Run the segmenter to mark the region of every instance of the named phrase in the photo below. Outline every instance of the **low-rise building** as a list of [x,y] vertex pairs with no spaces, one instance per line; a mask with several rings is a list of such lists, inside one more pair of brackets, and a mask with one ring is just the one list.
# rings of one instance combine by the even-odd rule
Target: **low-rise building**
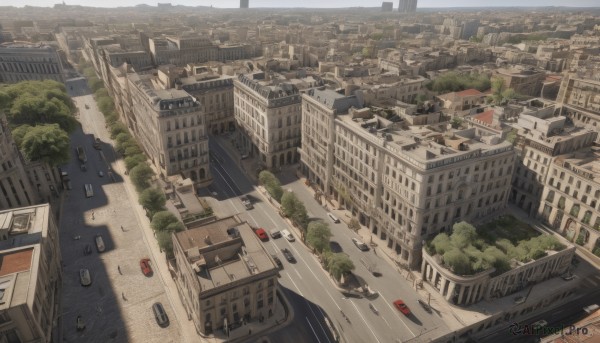
[[443,94],[436,97],[443,102],[443,108],[452,111],[459,111],[468,110],[472,108],[477,107],[481,105],[485,102],[486,95],[475,89],[468,89],[463,91],[457,92],[452,92]]
[[278,282],[278,268],[270,255],[265,249],[249,225],[235,217],[228,217],[202,226],[173,234],[173,247],[176,263],[176,276],[175,280],[182,302],[198,333],[207,335],[228,325],[239,324],[257,319],[261,320],[273,315],[277,300],[276,293]]
[[508,68],[500,68],[495,71],[495,76],[504,79],[504,87],[513,89],[519,94],[537,97],[539,96],[542,88],[543,82],[546,78],[546,74],[543,70],[539,70],[533,67],[519,66]]
[[0,334],[0,342],[53,342],[53,331],[58,329],[57,324],[61,300],[62,278],[61,257],[58,234],[58,229],[48,204],[18,208],[0,211],[0,321],[2,327]]

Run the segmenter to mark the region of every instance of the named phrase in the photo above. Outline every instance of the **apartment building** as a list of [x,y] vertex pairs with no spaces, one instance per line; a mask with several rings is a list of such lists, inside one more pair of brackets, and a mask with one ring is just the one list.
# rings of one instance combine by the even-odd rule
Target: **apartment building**
[[131,131],[141,145],[151,161],[164,177],[176,175],[186,178],[190,178],[197,186],[209,183],[212,179],[209,167],[208,148],[208,139],[206,127],[206,117],[203,105],[178,86],[172,89],[160,89],[160,70],[158,77],[151,74],[141,74],[133,73],[127,74],[128,89]]
[[276,291],[278,283],[278,267],[260,242],[250,226],[236,217],[228,217],[202,226],[173,234],[173,247],[176,263],[176,276],[175,280],[182,302],[198,333],[205,336],[217,330],[223,329],[224,325],[238,325],[256,319],[260,320],[272,316],[276,305]]
[[554,104],[544,107],[525,106],[513,128],[517,130],[516,149],[519,157],[517,163],[513,181],[513,186],[509,200],[533,217],[537,214],[543,201],[542,194],[547,185],[548,173],[555,157],[559,155],[569,153],[592,145],[597,134],[591,130],[566,124],[566,118],[562,116],[554,117]]
[[[591,76],[580,75],[572,73],[567,73],[563,79],[557,100],[562,115],[571,119],[576,125],[588,127],[597,131],[600,127],[600,90],[600,80]],[[600,143],[600,135],[595,142]]]
[[206,127],[213,134],[220,134],[227,132],[234,131],[235,127],[233,90],[234,78],[226,75],[220,75],[209,72],[204,72],[186,77],[180,79],[182,89],[197,99],[202,104],[204,104],[205,113],[207,122]]
[[[596,256],[600,256],[600,154],[596,148],[586,148],[556,156],[553,160],[548,171],[548,180],[541,197],[542,202],[539,208],[539,215],[544,220],[554,229],[570,240],[593,252]],[[593,132],[592,140],[596,138],[597,132]]]
[[275,81],[267,80],[264,73],[256,73],[247,75],[240,74],[234,81],[234,114],[238,129],[238,143],[249,155],[258,157],[260,162],[269,169],[296,163],[299,159],[297,149],[300,145],[301,133],[301,97],[296,86],[291,83],[279,80]]
[[57,227],[48,204],[0,211],[0,290],[0,342],[51,342],[58,318],[60,306],[62,278],[61,257]]
[[546,78],[546,74],[543,70],[539,70],[532,67],[519,66],[515,66],[510,68],[500,68],[495,71],[495,76],[504,79],[504,87],[513,89],[519,94],[538,97],[539,96],[542,88],[543,82]]
[[15,83],[28,80],[53,80],[64,83],[65,79],[63,73],[63,68],[61,59],[59,54],[55,48],[49,45],[42,43],[14,42],[16,43],[4,43],[0,44],[0,82],[7,83]]
[[471,221],[497,213],[505,207],[512,177],[515,155],[512,145],[496,135],[480,135],[473,129],[458,131],[438,132],[426,127],[414,127],[402,131],[397,124],[380,117],[374,117],[369,110],[356,108],[360,103],[352,96],[346,96],[327,89],[312,89],[303,95],[302,112],[303,134],[300,152],[303,171],[308,178],[321,187],[322,191],[350,209],[363,225],[367,225],[372,233],[387,242],[387,246],[396,252],[398,262],[414,268],[420,266],[422,242],[443,231],[450,230],[453,223],[464,220]]
[[191,63],[203,63],[209,61],[221,61],[251,58],[255,56],[255,48],[250,44],[218,45],[213,43],[209,37],[201,36],[179,37],[162,36],[149,39],[149,50],[155,65],[172,64],[182,66]]

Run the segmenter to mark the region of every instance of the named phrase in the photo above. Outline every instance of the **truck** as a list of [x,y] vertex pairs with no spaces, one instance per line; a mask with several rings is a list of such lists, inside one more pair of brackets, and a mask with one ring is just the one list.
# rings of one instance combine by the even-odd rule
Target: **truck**
[[253,206],[251,202],[248,198],[247,196],[242,196],[241,195],[240,200],[247,210],[253,209]]
[[87,159],[85,151],[83,147],[81,146],[77,146],[76,150],[78,158],[81,162],[82,163],[86,163],[87,161]]

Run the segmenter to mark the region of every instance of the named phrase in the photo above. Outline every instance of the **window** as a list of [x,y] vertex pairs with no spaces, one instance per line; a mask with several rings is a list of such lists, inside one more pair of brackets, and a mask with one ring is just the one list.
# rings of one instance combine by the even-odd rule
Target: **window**
[[571,209],[570,214],[574,217],[578,217],[579,211],[580,211],[580,207],[579,204],[574,204]]
[[554,200],[554,198],[555,192],[551,190],[548,194],[546,198],[546,201],[551,202],[555,201]]

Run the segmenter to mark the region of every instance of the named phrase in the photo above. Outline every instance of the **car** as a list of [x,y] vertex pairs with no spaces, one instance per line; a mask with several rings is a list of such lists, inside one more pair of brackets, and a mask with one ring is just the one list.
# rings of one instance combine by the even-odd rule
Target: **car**
[[351,239],[354,244],[358,249],[362,251],[366,251],[370,250],[368,246],[363,242],[360,240],[356,238],[353,238]]
[[539,320],[531,324],[531,328],[534,330],[539,330],[542,328],[543,328],[548,325],[547,321],[543,320]]
[[96,138],[93,144],[93,147],[97,150],[102,150],[101,141],[99,138]]
[[294,236],[287,230],[282,230],[281,232],[282,236],[286,238],[289,242],[294,242],[295,240]]
[[521,304],[525,302],[526,301],[526,297],[522,296],[517,296],[519,297],[515,297],[514,300],[515,304]]
[[396,308],[402,313],[407,316],[411,314],[411,312],[407,305],[405,304],[403,300],[399,299],[393,302],[393,303]]
[[104,252],[105,250],[105,245],[102,236],[98,234],[98,235],[95,236],[95,242],[98,252]]
[[80,277],[80,281],[81,285],[85,287],[90,286],[92,282],[90,273],[88,269],[80,269],[79,275]]
[[261,241],[267,241],[269,240],[268,236],[266,232],[263,228],[259,228],[255,230],[256,235],[258,236]]
[[600,309],[600,306],[596,304],[592,304],[592,305],[587,306],[582,309],[587,313],[590,314],[594,312],[599,309]]
[[295,258],[289,249],[285,248],[281,250],[284,256],[287,260],[288,262],[292,263],[296,263],[296,259]]
[[98,171],[98,175],[99,177],[103,177],[104,175],[105,174],[101,171]]
[[271,238],[275,239],[283,237],[280,231],[276,229],[272,229],[274,230],[270,230],[269,235],[270,233]]
[[249,198],[246,196],[242,196],[241,195],[240,200],[246,209],[249,210],[253,209],[253,205]]
[[561,278],[566,281],[568,281],[573,280],[576,276],[577,275],[567,273],[567,274],[562,275]]
[[271,255],[271,256],[278,267],[279,269],[283,269],[283,265],[280,259],[275,255]]
[[84,248],[84,255],[90,255],[92,253],[92,249],[90,244],[86,244]]
[[150,265],[150,259],[146,258],[142,258],[140,261],[140,267],[142,272],[145,276],[149,277],[153,275],[153,271]]
[[86,327],[86,326],[83,320],[81,315],[78,315],[76,319],[76,327],[77,331],[81,331],[85,329]]
[[167,327],[169,324],[169,319],[164,309],[164,308],[160,302],[159,302],[152,304],[152,310],[153,312],[158,325],[161,327]]
[[248,154],[244,154],[242,155],[241,156],[241,160],[244,160],[248,158],[250,156]]
[[83,172],[87,171],[87,168],[85,164],[81,164],[80,169],[81,167],[81,171],[85,171]]
[[327,215],[332,221],[334,223],[340,223],[340,220],[333,214],[329,212],[328,211]]

